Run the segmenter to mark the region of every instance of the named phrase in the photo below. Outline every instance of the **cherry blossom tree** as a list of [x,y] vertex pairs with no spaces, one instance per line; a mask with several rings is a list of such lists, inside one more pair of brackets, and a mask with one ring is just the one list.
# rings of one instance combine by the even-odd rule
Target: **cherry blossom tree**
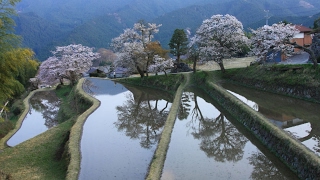
[[148,67],[148,71],[151,72],[153,72],[157,74],[160,72],[164,72],[167,77],[166,70],[171,68],[172,66],[173,68],[173,60],[172,58],[166,59],[158,55],[155,55],[153,59],[153,60],[152,64]]
[[[242,51],[243,45],[249,44],[248,39],[245,35],[242,23],[236,19],[236,17],[226,14],[228,15],[214,15],[209,19],[204,20],[202,24],[196,32],[195,38],[192,42],[197,44],[199,49],[199,57],[201,61],[210,61],[212,60],[218,63],[223,73],[225,70],[223,63],[223,59],[226,57],[231,57]],[[192,47],[192,44],[188,46]]]
[[67,46],[57,47],[55,51],[52,51],[53,55],[54,56],[50,57],[40,65],[39,73],[37,77],[42,83],[47,84],[51,84],[55,83],[58,78],[63,85],[63,78],[70,80],[71,84],[75,84],[77,80],[81,77],[81,73],[85,72],[89,70],[92,64],[92,60],[96,59],[100,57],[99,53],[94,53],[92,48],[84,46],[80,44],[76,45],[72,44]]
[[138,22],[140,23],[135,23],[133,29],[125,29],[123,33],[119,36],[113,39],[111,45],[118,56],[118,59],[114,62],[115,66],[121,67],[125,67],[132,71],[137,70],[142,78],[144,75],[144,70],[148,70],[148,58],[146,50],[148,45],[152,40],[154,34],[158,32],[161,25],[157,25],[153,23],[149,23],[147,24],[142,21]]
[[286,55],[286,56],[290,56],[294,51],[294,47],[292,40],[295,34],[299,33],[299,32],[295,27],[294,25],[290,24],[281,23],[277,23],[270,26],[266,25],[257,29],[258,30],[253,30],[251,29],[252,34],[251,41],[252,47],[251,54],[257,57],[256,61],[259,63],[263,63],[268,59],[273,59],[276,53],[280,52]]

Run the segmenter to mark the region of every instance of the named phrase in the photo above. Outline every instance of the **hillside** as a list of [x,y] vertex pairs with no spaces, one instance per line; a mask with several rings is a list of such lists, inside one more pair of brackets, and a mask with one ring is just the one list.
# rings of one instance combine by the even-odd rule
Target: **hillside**
[[[42,57],[48,56],[48,53],[50,53],[47,48],[51,46],[52,43],[63,40],[65,38],[64,36],[65,32],[61,30],[58,26],[41,18],[35,14],[31,12],[29,13],[23,13],[19,14],[19,16],[14,18],[15,21],[17,26],[15,29],[16,33],[22,36],[23,38],[23,45],[26,47],[32,47],[33,50],[39,57],[44,56]],[[46,49],[46,51],[42,50]]]

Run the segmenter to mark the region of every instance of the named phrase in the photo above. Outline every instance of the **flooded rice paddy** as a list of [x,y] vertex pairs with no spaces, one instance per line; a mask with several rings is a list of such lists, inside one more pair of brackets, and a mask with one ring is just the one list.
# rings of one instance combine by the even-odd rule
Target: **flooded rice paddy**
[[[287,179],[298,179],[294,173],[256,139],[251,133],[235,120],[202,91],[195,89],[190,89],[183,94],[173,131],[162,173],[161,180],[198,179]],[[82,159],[79,179],[144,179],[148,171],[148,167],[151,162],[173,100],[171,95],[164,92],[149,89],[118,84],[108,80],[90,79],[93,84],[93,88],[85,88],[101,101],[101,106],[89,116],[84,125],[81,146]]]
[[214,102],[202,91],[196,89],[192,89],[183,93],[180,110],[177,117],[172,134],[161,180],[212,179],[297,179],[297,177],[282,163],[264,147],[245,129],[234,120],[226,114],[215,107]]
[[244,102],[252,108],[259,112],[269,119],[274,125],[282,129],[295,138],[320,157],[320,105],[318,104],[305,101],[297,99],[265,92],[231,84],[223,84],[223,87],[229,90],[230,94],[231,93]]
[[93,94],[101,103],[100,107],[88,117],[84,125],[81,143],[81,153],[82,157],[80,174],[79,179],[144,179],[148,170],[148,167],[151,161],[169,111],[171,106],[172,96],[160,91],[137,87],[133,87],[117,84],[109,80],[95,79],[89,79],[94,85],[90,90]]
[[7,145],[12,147],[17,145],[42,133],[58,124],[57,117],[56,119],[59,109],[60,105],[60,101],[56,95],[54,91],[42,91],[34,94],[29,100],[30,108],[28,113],[23,121],[21,126],[19,130],[7,141]]

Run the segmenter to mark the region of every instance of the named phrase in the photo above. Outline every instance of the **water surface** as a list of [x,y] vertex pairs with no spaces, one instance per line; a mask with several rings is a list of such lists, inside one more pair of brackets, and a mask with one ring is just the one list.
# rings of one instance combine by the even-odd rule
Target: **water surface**
[[101,106],[89,116],[84,125],[81,143],[81,153],[82,157],[80,175],[79,179],[144,179],[155,150],[171,105],[172,99],[171,95],[165,94],[164,92],[143,88],[128,86],[117,84],[109,80],[97,79],[89,79],[95,87],[91,89],[92,92],[97,99],[101,101]]
[[180,110],[174,126],[169,147],[167,154],[162,176],[161,180],[188,180],[199,179],[203,180],[220,179],[232,179],[236,180],[241,179],[279,179],[283,180],[288,179],[298,179],[290,170],[273,155],[241,125],[226,114],[217,109],[213,104],[212,99],[203,92],[199,90],[194,89],[183,93]]
[[262,114],[269,119],[272,123],[278,127],[283,129],[287,132],[292,136],[300,141],[307,147],[316,154],[320,157],[320,104],[308,102],[302,100],[270,93],[252,89],[241,86],[226,83],[222,85],[231,93],[254,109]]
[[30,109],[28,113],[23,121],[21,126],[19,130],[7,141],[8,146],[12,147],[17,145],[44,132],[50,128],[54,127],[58,124],[57,117],[60,105],[60,101],[56,95],[54,91],[40,91],[42,92],[37,92],[31,97],[29,101],[30,105]]

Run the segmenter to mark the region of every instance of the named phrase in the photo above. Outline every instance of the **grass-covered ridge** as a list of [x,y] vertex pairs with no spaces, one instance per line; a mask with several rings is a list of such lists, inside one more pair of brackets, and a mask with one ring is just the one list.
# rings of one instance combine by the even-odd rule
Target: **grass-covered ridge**
[[[79,95],[71,86],[58,86],[56,93],[62,101],[62,104],[59,113],[59,125],[43,133],[12,148],[5,148],[4,143],[8,138],[4,139],[1,139],[3,150],[0,154],[0,169],[1,173],[13,179],[32,179],[64,179],[67,175],[67,170],[70,160],[69,153],[67,150],[67,146],[69,139],[70,130],[74,125],[76,117],[91,106],[91,102]],[[26,106],[29,106],[28,102],[30,97],[36,92],[32,92],[24,101]],[[20,125],[24,118],[22,115]],[[29,107],[24,111],[28,112]],[[12,137],[10,133],[8,137]]]
[[301,65],[271,65],[253,66],[249,66],[245,68],[229,69],[226,72],[223,76],[225,78],[230,78],[236,80],[245,79],[249,79],[254,82],[260,81],[271,85],[283,84],[310,87],[318,87],[320,84],[320,67],[315,68],[310,64],[303,64]]
[[234,83],[253,88],[270,92],[298,98],[314,102],[320,103],[320,93],[319,89],[320,83],[320,67],[314,67],[310,64],[305,64],[301,65],[272,65],[250,66],[245,68],[241,68],[229,69],[224,74],[219,72],[220,71],[213,72],[213,76],[219,77],[219,79],[230,81]]
[[139,77],[133,78],[128,78],[116,79],[116,81],[123,83],[127,83],[133,85],[139,86],[143,86],[157,89],[170,92],[171,93],[175,93],[178,88],[182,82],[183,82],[185,77],[181,74],[170,74],[166,76],[164,75],[150,76],[142,78],[137,78]]

